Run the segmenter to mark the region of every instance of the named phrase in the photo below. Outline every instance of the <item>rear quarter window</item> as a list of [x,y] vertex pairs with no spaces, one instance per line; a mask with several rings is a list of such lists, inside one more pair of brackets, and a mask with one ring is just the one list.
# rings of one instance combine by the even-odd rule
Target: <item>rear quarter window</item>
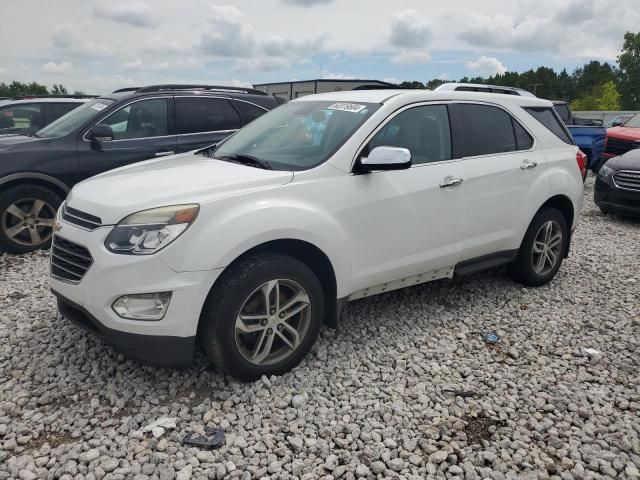
[[574,141],[555,111],[552,107],[523,107],[525,111],[533,117],[540,123],[565,143],[573,145]]

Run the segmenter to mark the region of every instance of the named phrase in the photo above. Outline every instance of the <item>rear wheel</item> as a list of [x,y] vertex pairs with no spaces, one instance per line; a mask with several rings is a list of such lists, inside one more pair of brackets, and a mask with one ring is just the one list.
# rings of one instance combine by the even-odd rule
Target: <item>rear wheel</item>
[[541,286],[551,281],[561,266],[569,237],[568,227],[565,218],[560,211],[554,208],[548,208],[538,213],[531,223],[525,235],[516,260],[510,267],[510,275],[517,281],[526,285],[535,286]]
[[311,269],[297,259],[279,254],[262,254],[246,258],[223,273],[207,299],[201,320],[200,341],[209,359],[220,369],[242,380],[254,380],[264,375],[282,374],[296,366],[313,346],[323,321],[324,313],[324,297],[322,288],[316,276]]
[[47,188],[36,185],[19,185],[8,189],[0,194],[0,246],[11,253],[24,253],[48,247],[51,241],[56,212],[62,201],[59,195]]

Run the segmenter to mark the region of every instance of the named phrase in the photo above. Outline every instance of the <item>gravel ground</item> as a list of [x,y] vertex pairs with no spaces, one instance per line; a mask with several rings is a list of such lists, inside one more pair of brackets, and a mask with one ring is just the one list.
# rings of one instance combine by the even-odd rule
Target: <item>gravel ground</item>
[[[362,478],[559,479],[640,478],[640,360],[637,351],[640,341],[640,222],[604,217],[593,204],[590,178],[583,215],[571,255],[552,284],[538,289],[523,288],[509,281],[501,270],[478,274],[458,282],[442,281],[351,303],[346,307],[339,331],[324,330],[310,357],[291,373],[245,385],[212,371],[201,356],[191,369],[179,371],[140,366],[58,317],[47,284],[47,253],[0,258],[0,478],[114,479],[295,478]],[[180,439],[189,432],[202,432],[203,426],[218,426],[226,432],[226,445],[211,452],[183,446]],[[176,427],[160,431],[159,439],[141,430],[161,417],[176,418]],[[485,344],[481,334],[495,330],[502,338],[497,344]],[[602,351],[602,359],[583,357],[581,346]],[[451,396],[446,389],[473,391],[474,397]]]

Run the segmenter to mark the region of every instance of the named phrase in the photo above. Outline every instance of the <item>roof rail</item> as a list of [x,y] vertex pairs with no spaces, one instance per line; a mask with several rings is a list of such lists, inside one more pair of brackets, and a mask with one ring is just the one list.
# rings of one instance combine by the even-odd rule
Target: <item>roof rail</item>
[[14,100],[32,99],[43,98],[72,98],[76,99],[93,98],[97,98],[99,95],[79,95],[67,94],[63,95],[47,94],[37,94],[35,95],[22,95],[11,97],[6,97],[7,99]]
[[[227,86],[207,85],[172,84],[166,84],[164,85],[154,85],[140,88],[136,90],[136,93],[144,93],[168,90],[197,90],[216,91],[238,93],[245,93],[259,95],[268,95],[266,92],[251,88]],[[125,90],[123,88],[119,91]]]
[[464,83],[451,82],[442,84],[434,89],[436,91],[456,91],[477,92],[494,93],[520,96],[535,97],[534,94],[526,90],[519,88],[507,86],[502,86],[482,84]]
[[[414,90],[419,88],[396,85],[383,85],[367,84],[354,87],[352,90],[410,90]],[[424,90],[424,88],[421,89]]]
[[126,87],[124,88],[118,89],[112,92],[113,93],[119,93],[123,92],[136,91],[140,89],[142,87]]

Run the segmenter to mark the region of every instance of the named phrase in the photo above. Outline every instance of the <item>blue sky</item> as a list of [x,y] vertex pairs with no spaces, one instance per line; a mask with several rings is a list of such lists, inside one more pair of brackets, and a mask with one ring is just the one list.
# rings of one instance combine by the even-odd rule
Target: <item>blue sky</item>
[[212,83],[236,85],[326,77],[424,81],[434,78],[457,79],[464,76],[486,76],[507,70],[522,71],[542,65],[570,71],[593,59],[615,62],[625,31],[640,30],[640,11],[635,0],[482,0],[458,0],[451,2],[424,0],[254,0],[184,0],[84,0],[0,0],[0,44],[11,47],[0,49],[0,81],[37,81],[50,86],[54,83],[96,94],[127,86],[174,82]]

